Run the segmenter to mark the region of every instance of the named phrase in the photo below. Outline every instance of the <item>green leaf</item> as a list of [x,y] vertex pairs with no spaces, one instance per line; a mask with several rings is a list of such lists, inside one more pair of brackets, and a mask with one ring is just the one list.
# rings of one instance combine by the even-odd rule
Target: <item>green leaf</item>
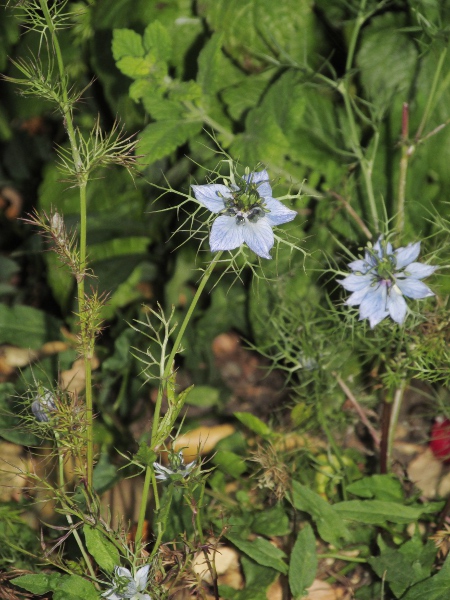
[[414,77],[418,52],[414,43],[408,36],[396,30],[401,24],[396,15],[388,13],[371,20],[370,25],[364,29],[360,47],[357,57],[357,63],[360,68],[360,77],[367,94],[371,100],[379,109],[384,110],[395,96],[407,95]]
[[169,119],[149,124],[141,133],[137,153],[143,155],[142,163],[150,164],[162,158],[175,151],[181,145],[185,143],[200,132],[202,128],[202,123],[198,121],[188,121],[173,119]]
[[25,348],[36,349],[40,348],[45,342],[56,339],[60,339],[60,325],[59,321],[50,315],[40,310],[28,306],[20,305],[16,305],[11,308],[4,304],[0,303],[0,343],[7,343]]
[[269,426],[259,419],[259,418],[248,412],[235,412],[234,415],[237,419],[253,432],[264,437],[269,436],[273,433]]
[[83,528],[87,548],[89,552],[93,557],[101,569],[108,573],[113,572],[115,566],[120,565],[120,558],[118,550],[104,535],[101,531],[86,524]]
[[59,581],[57,588],[54,589],[53,600],[98,600],[98,593],[93,584],[82,577],[77,575],[63,575]]
[[157,457],[156,453],[150,448],[146,442],[141,442],[139,446],[139,450],[134,457],[138,463],[147,467],[152,465],[156,461]]
[[117,61],[117,68],[125,75],[134,79],[143,78],[149,76],[153,71],[155,63],[154,59],[151,56],[147,55],[144,57],[138,57],[126,56]]
[[402,524],[406,524],[417,521],[424,513],[432,512],[431,509],[437,510],[437,506],[441,506],[443,503],[436,503],[432,506],[406,506],[400,503],[374,500],[354,500],[337,503],[333,506],[334,510],[344,519],[382,526],[387,524],[388,522]]
[[241,556],[241,563],[246,585],[243,590],[237,590],[225,585],[220,585],[219,588],[220,597],[226,600],[267,600],[267,590],[269,587],[279,575],[279,572],[271,568],[261,565],[245,556]]
[[390,475],[373,475],[370,477],[366,477],[347,486],[347,491],[350,493],[363,498],[373,498],[378,500],[393,501],[402,501],[404,498],[404,494],[402,486],[399,480]]
[[251,528],[252,532],[267,536],[280,536],[287,535],[291,530],[289,519],[281,504],[278,504],[273,507],[256,513]]
[[201,407],[209,407],[216,406],[219,402],[220,393],[218,389],[208,386],[195,386],[187,398],[186,403],[189,405]]
[[11,580],[14,584],[36,595],[42,595],[55,589],[62,576],[58,573],[46,574],[41,574],[23,575]]
[[112,50],[114,59],[118,61],[124,57],[133,57],[137,58],[144,57],[145,52],[142,37],[136,32],[130,29],[116,29],[113,31]]
[[200,86],[205,97],[213,96],[219,86],[221,73],[220,72],[220,64],[222,52],[221,48],[222,40],[222,36],[215,33],[202,49],[198,59],[198,67],[197,82]]
[[93,475],[93,485],[96,492],[100,495],[114,485],[118,478],[117,467],[110,462],[109,459],[108,453],[102,452],[98,461],[94,468]]
[[259,537],[251,541],[244,540],[232,534],[227,534],[226,537],[240,550],[259,564],[265,566],[270,567],[286,575],[288,571],[288,565],[282,560],[287,557],[284,552],[272,545],[269,541]]
[[289,568],[289,584],[293,598],[299,598],[303,596],[306,590],[313,582],[317,570],[318,562],[316,551],[316,541],[314,533],[310,525],[306,524],[298,535],[291,554]]
[[369,559],[369,563],[380,578],[385,579],[389,584],[392,591],[398,599],[400,598],[408,588],[430,576],[431,571],[436,555],[437,550],[435,544],[430,540],[427,544],[423,545],[418,535],[398,548],[385,547],[380,544],[381,551],[380,556]]
[[292,493],[286,496],[296,509],[308,513],[314,520],[318,529],[319,534],[323,540],[333,544],[337,547],[341,546],[341,541],[347,537],[349,533],[343,521],[343,517],[335,509],[336,505],[332,506],[327,503],[323,498],[305,486],[296,481],[293,481],[292,488]]
[[216,452],[216,453],[211,461],[223,471],[232,477],[237,478],[248,469],[247,468],[245,461],[233,452],[224,450],[223,450]]
[[170,60],[172,52],[172,41],[168,30],[158,21],[154,21],[148,25],[144,32],[143,41],[145,50],[152,53],[157,59],[157,60],[166,62]]
[[448,600],[449,596],[450,582],[450,555],[448,555],[446,560],[440,571],[436,575],[421,582],[412,587],[402,598],[402,600]]

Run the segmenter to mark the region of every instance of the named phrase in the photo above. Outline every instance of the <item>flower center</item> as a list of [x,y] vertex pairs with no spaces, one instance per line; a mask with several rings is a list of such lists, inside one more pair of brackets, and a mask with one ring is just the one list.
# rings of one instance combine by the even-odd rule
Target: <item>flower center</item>
[[246,220],[251,223],[255,223],[264,216],[268,211],[264,209],[264,202],[257,189],[256,184],[246,182],[245,180],[242,180],[242,189],[232,191],[232,198],[223,198],[225,207],[224,214],[235,217],[236,225],[244,225]]

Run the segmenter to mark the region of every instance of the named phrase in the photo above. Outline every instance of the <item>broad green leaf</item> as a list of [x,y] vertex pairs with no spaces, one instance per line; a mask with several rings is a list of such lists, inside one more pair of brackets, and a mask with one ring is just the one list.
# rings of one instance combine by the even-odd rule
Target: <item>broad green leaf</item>
[[263,566],[245,556],[241,556],[241,563],[246,583],[245,588],[241,590],[237,590],[225,585],[219,585],[220,597],[226,600],[267,600],[267,591],[269,587],[275,580],[279,576],[279,572],[271,568]]
[[272,545],[268,540],[258,537],[251,541],[244,540],[232,534],[227,534],[226,537],[240,550],[259,564],[265,566],[270,567],[286,575],[288,571],[288,565],[282,560],[287,557],[284,552]]
[[370,477],[366,477],[347,486],[347,492],[363,498],[373,498],[378,500],[393,501],[401,502],[404,498],[404,494],[402,486],[399,480],[390,475],[373,475]]
[[221,75],[220,68],[222,36],[218,34],[214,34],[204,47],[201,52],[198,59],[198,67],[197,82],[200,86],[205,97],[214,95],[219,85]]
[[53,600],[98,600],[99,595],[93,583],[90,582],[78,575],[63,575],[59,581],[56,589],[54,589]]
[[186,403],[189,405],[201,407],[211,407],[217,405],[219,402],[220,393],[218,389],[208,386],[195,386],[187,398]]
[[411,87],[418,54],[416,46],[412,40],[406,35],[397,30],[402,25],[393,13],[388,13],[379,17],[375,17],[363,31],[360,48],[357,57],[357,63],[360,69],[360,77],[366,92],[371,100],[380,110],[384,110],[396,95],[407,97],[408,91]]
[[273,433],[269,426],[254,415],[248,412],[235,412],[234,415],[237,419],[249,429],[255,433],[262,436],[269,436]]
[[415,537],[404,544],[399,548],[381,547],[381,552],[379,556],[369,559],[369,563],[380,578],[386,579],[396,597],[400,598],[408,588],[430,576],[431,571],[436,555],[437,550],[435,544],[430,540],[427,544],[423,545],[419,537]]
[[291,592],[294,598],[301,598],[304,594],[307,588],[311,585],[314,580],[318,564],[318,559],[316,553],[316,541],[314,533],[310,525],[306,524],[298,535],[291,554],[289,568],[289,584]]
[[216,452],[212,460],[213,463],[226,473],[231,476],[237,478],[244,473],[247,469],[245,461],[232,451],[221,450]]
[[112,572],[115,566],[120,565],[120,558],[118,550],[105,536],[101,531],[86,524],[83,528],[83,532],[85,537],[87,549],[93,557],[101,569],[108,573]]
[[110,462],[108,454],[106,452],[102,452],[98,461],[94,468],[93,475],[93,485],[96,492],[100,495],[112,487],[118,478],[117,467]]
[[342,540],[348,536],[348,531],[343,521],[343,517],[335,509],[336,505],[332,506],[320,496],[306,486],[296,481],[292,482],[292,494],[288,494],[287,498],[293,505],[298,510],[304,511],[312,517],[316,524],[319,534],[323,540],[333,544],[337,547],[341,546]]
[[18,346],[23,348],[38,349],[46,342],[52,340],[60,338],[59,327],[59,321],[52,316],[40,310],[28,306],[18,305],[10,307],[5,304],[0,303],[0,343],[6,343]]
[[166,62],[170,60],[172,52],[172,41],[168,30],[158,21],[154,21],[148,25],[144,32],[143,41],[144,47],[147,52],[153,51],[151,52],[157,59],[157,60]]
[[246,77],[246,78],[234,85],[226,88],[220,94],[227,106],[230,116],[235,120],[239,120],[246,111],[257,106],[262,95],[269,85],[271,76],[273,76],[273,71],[268,69],[262,73]]
[[337,503],[333,507],[342,519],[357,521],[369,524],[380,525],[386,525],[387,522],[402,524],[406,524],[417,521],[424,513],[431,512],[431,509],[437,510],[437,506],[441,506],[441,503],[434,503],[433,506],[406,506],[400,503],[375,500],[354,500]]
[[147,55],[143,57],[138,57],[126,56],[117,61],[117,68],[125,75],[134,79],[143,78],[149,76],[155,68],[155,61],[153,57]]
[[280,536],[287,535],[291,530],[289,519],[281,503],[271,508],[268,508],[255,514],[251,527],[252,532],[267,536]]
[[200,132],[202,128],[202,123],[198,121],[188,121],[173,119],[169,119],[149,124],[141,133],[137,151],[137,154],[143,154],[142,163],[150,164],[162,158],[175,151],[181,145],[185,143]]
[[62,576],[58,573],[46,574],[43,573],[39,574],[31,574],[17,577],[11,580],[15,585],[32,593],[38,595],[43,595],[55,589]]
[[89,248],[89,258],[91,263],[120,256],[132,254],[146,254],[149,243],[149,237],[135,237],[125,237],[117,238],[97,244],[91,244]]
[[421,582],[412,587],[402,598],[402,600],[448,600],[449,596],[450,582],[450,555],[449,555],[440,571],[436,575]]
[[129,57],[140,58],[144,57],[145,52],[142,37],[136,32],[130,29],[116,29],[113,31],[112,50],[114,59],[118,61],[124,57]]

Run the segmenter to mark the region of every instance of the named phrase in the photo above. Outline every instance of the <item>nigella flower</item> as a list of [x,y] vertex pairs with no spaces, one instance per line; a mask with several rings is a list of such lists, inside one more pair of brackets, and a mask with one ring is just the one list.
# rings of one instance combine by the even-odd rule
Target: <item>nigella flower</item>
[[156,473],[156,479],[160,481],[178,481],[187,477],[192,471],[196,465],[196,460],[186,465],[185,465],[182,451],[169,455],[169,467],[166,467],[155,462],[153,466]]
[[129,569],[116,566],[114,572],[114,579],[113,586],[108,590],[101,595],[109,600],[151,600],[150,594],[142,593],[145,589],[147,585],[148,573],[150,565],[146,565],[138,570],[133,577]]
[[267,259],[271,258],[269,253],[274,243],[273,227],[293,220],[298,213],[287,208],[279,201],[272,197],[272,192],[267,171],[262,171],[249,173],[238,179],[239,185],[233,183],[229,186],[221,184],[193,185],[193,191],[198,202],[214,213],[221,214],[215,220],[212,226],[210,236],[210,242],[211,252],[232,250],[245,244],[258,255]]
[[368,319],[372,328],[388,316],[401,325],[406,317],[407,306],[404,296],[414,299],[421,299],[435,295],[421,280],[434,272],[438,267],[415,262],[420,252],[420,242],[412,243],[407,246],[394,250],[391,244],[380,237],[375,246],[367,245],[364,258],[351,262],[348,266],[354,272],[338,282],[345,288],[352,293],[346,301],[346,305],[355,306],[360,305],[360,320]]
[[38,422],[49,422],[49,414],[56,411],[57,407],[54,400],[55,398],[53,394],[50,390],[41,388],[42,392],[39,393],[35,398],[31,405],[31,409],[35,417]]

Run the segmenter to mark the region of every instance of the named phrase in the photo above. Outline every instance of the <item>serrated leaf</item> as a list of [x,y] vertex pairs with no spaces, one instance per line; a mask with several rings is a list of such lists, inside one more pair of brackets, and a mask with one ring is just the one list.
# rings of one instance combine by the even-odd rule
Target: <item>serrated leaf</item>
[[156,453],[150,448],[146,442],[140,442],[139,449],[134,458],[135,458],[138,463],[147,467],[152,465],[156,461],[157,457]]
[[108,573],[113,572],[115,566],[120,565],[120,558],[118,550],[104,535],[101,531],[86,524],[83,528],[87,548],[89,552],[93,557],[102,570]]
[[118,61],[124,57],[132,57],[137,58],[144,57],[145,52],[142,38],[136,31],[129,29],[116,29],[113,31],[112,50],[113,56],[116,61]]
[[324,540],[338,547],[341,545],[342,540],[346,538],[349,534],[348,530],[343,521],[343,517],[335,509],[336,505],[332,506],[326,502],[323,498],[313,491],[296,481],[292,482],[292,493],[287,495],[288,499],[297,510],[303,511],[309,514],[315,522],[320,536]]
[[259,564],[265,566],[270,567],[286,575],[288,571],[288,565],[282,560],[287,557],[284,552],[277,548],[268,541],[259,537],[251,541],[244,540],[232,534],[227,534],[226,537],[240,550]]
[[314,580],[318,564],[318,560],[316,552],[316,541],[314,533],[310,525],[306,524],[298,535],[291,554],[289,568],[289,585],[294,598],[301,598],[307,588],[311,585]]
[[148,25],[144,31],[143,42],[145,50],[148,52],[152,51],[152,53],[157,59],[157,60],[166,62],[170,60],[172,52],[172,41],[168,30],[157,20]]
[[141,133],[137,151],[137,154],[143,154],[142,163],[150,164],[162,158],[175,151],[177,147],[185,143],[192,137],[198,134],[202,128],[202,123],[200,122],[171,119],[149,124]]
[[201,88],[204,96],[208,97],[214,95],[217,89],[220,78],[220,68],[222,36],[215,33],[203,48],[198,59],[198,67],[197,82]]
[[154,59],[151,56],[147,55],[143,57],[138,57],[126,56],[118,60],[116,64],[118,69],[125,75],[133,79],[144,78],[152,73],[155,63]]
[[257,434],[263,436],[269,436],[273,433],[269,426],[254,415],[248,412],[235,412],[234,415],[239,421],[252,431]]
[[98,593],[93,584],[82,577],[78,575],[63,575],[59,581],[57,587],[54,591],[53,600],[98,600]]
[[37,595],[42,595],[55,589],[59,580],[62,576],[58,573],[46,574],[40,573],[42,574],[30,574],[17,577],[11,580],[17,586],[30,592]]
[[281,504],[278,504],[273,507],[262,511],[255,514],[251,528],[252,532],[260,534],[267,537],[274,536],[280,536],[287,535],[291,530],[289,518]]
[[389,13],[373,19],[368,27],[364,29],[357,58],[357,63],[361,70],[360,72],[361,80],[367,94],[376,107],[382,110],[386,108],[395,95],[407,94],[413,78],[418,53],[415,45],[409,37],[397,30],[399,23],[395,15]]
[[448,600],[450,585],[450,555],[449,555],[440,571],[436,575],[421,582],[412,587],[402,598],[402,600]]

